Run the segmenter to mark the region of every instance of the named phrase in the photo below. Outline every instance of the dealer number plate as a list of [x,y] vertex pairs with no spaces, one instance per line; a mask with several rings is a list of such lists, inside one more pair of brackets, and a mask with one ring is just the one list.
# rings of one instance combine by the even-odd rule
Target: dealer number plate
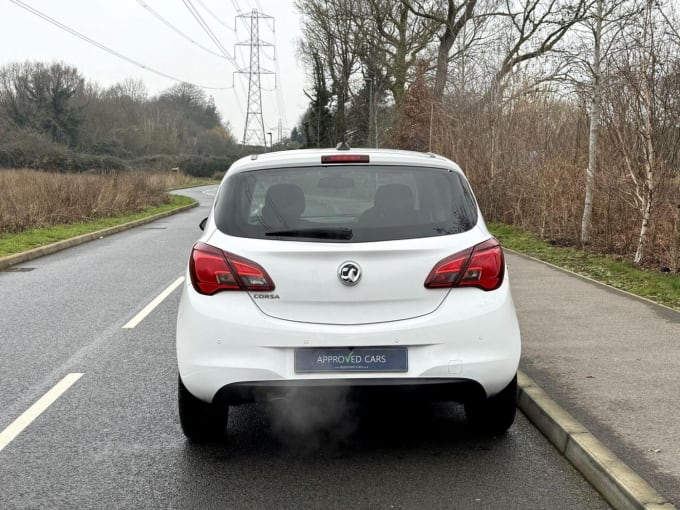
[[404,372],[408,371],[408,352],[406,347],[380,348],[362,348],[353,349],[343,348],[310,348],[296,349],[294,354],[295,364],[295,372],[299,373],[322,372]]

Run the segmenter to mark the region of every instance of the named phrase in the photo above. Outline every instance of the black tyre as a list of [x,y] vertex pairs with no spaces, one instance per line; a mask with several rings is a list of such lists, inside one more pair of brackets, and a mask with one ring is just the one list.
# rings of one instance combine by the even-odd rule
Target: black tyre
[[228,418],[228,406],[216,406],[212,404],[204,402],[193,395],[188,391],[178,376],[178,403],[180,423],[183,431],[187,438],[196,442],[205,442],[218,440],[223,438],[226,429]]
[[516,415],[517,397],[517,377],[515,376],[509,384],[499,393],[493,397],[481,400],[476,400],[465,403],[465,410],[468,423],[470,427],[483,433],[495,435],[503,434],[513,423]]

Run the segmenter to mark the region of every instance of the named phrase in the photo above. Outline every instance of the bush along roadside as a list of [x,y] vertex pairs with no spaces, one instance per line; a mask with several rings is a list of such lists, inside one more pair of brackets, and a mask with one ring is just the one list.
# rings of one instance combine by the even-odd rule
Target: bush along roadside
[[157,215],[192,206],[196,203],[193,199],[179,195],[170,195],[170,201],[164,204],[147,207],[140,212],[132,214],[111,217],[89,222],[56,225],[48,227],[35,229],[17,234],[7,234],[0,236],[0,258],[20,253],[85,234],[95,232]]
[[558,247],[539,239],[534,235],[504,224],[492,223],[488,227],[504,247],[566,269],[592,279],[629,292],[680,311],[680,273],[664,272],[639,269],[633,266],[632,262],[569,247]]
[[234,161],[245,154],[236,153],[225,156],[212,156],[187,154],[171,155],[152,155],[126,159],[116,156],[105,154],[90,154],[77,152],[57,144],[45,142],[41,145],[33,147],[30,151],[22,147],[0,144],[0,168],[23,168],[61,172],[72,172],[111,173],[128,171],[169,171],[176,168],[191,176],[201,178],[209,178],[215,175],[223,175]]

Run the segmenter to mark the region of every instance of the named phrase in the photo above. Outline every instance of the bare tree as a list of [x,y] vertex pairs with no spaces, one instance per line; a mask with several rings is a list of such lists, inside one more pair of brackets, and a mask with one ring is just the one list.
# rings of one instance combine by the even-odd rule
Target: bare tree
[[438,21],[414,15],[408,4],[395,0],[368,0],[371,23],[367,24],[366,42],[368,46],[365,59],[370,74],[375,75],[371,60],[371,52],[376,48],[387,53],[383,63],[385,69],[385,76],[389,83],[389,89],[398,108],[403,98],[408,80],[413,77],[416,63],[419,57],[431,43],[431,39],[439,28]]
[[607,115],[608,127],[625,167],[628,179],[632,186],[632,203],[638,212],[640,224],[633,261],[637,265],[642,263],[646,255],[653,210],[658,198],[657,188],[669,164],[669,158],[674,157],[668,146],[673,143],[668,133],[675,130],[677,112],[668,103],[669,92],[663,86],[668,73],[668,62],[678,61],[670,52],[671,48],[664,39],[667,30],[662,21],[661,6],[654,0],[645,0],[642,15],[627,23],[627,32],[623,46],[615,59],[616,73],[612,78],[607,100]]
[[580,243],[586,246],[590,241],[590,233],[592,226],[592,214],[596,177],[598,173],[599,159],[599,135],[602,112],[602,102],[603,90],[605,86],[602,67],[604,59],[608,58],[615,47],[614,43],[629,19],[640,12],[636,1],[606,0],[595,0],[589,6],[589,12],[584,22],[587,32],[592,38],[592,58],[584,61],[589,83],[588,90],[590,97],[590,112],[588,154],[584,203],[581,225]]
[[[484,102],[495,103],[501,97],[508,78],[518,67],[547,56],[558,50],[558,46],[573,27],[584,18],[587,4],[585,0],[505,0],[503,7],[487,16],[491,16],[497,21],[489,28],[503,34],[508,42],[502,52],[501,59],[494,74],[489,87],[484,95]],[[543,73],[536,82],[545,82],[563,76],[563,72],[570,64],[569,55],[563,52],[556,67],[549,73]]]
[[598,169],[599,129],[601,117],[602,84],[601,51],[605,0],[595,0],[591,29],[593,38],[592,64],[590,70],[592,77],[592,89],[590,113],[588,163],[584,204],[581,226],[581,245],[588,245],[592,219],[593,197],[595,185],[595,178]]
[[473,19],[478,0],[463,0],[459,2],[454,0],[447,0],[445,5],[435,0],[401,0],[409,9],[413,13],[418,16],[432,21],[440,27],[439,43],[437,49],[435,82],[433,93],[433,101],[441,103],[443,98],[448,76],[448,70],[451,49],[466,24]]
[[336,138],[341,138],[346,130],[346,107],[353,94],[352,85],[352,78],[360,69],[359,55],[362,48],[364,31],[363,26],[367,19],[365,3],[359,0],[327,0],[322,2],[315,0],[297,0],[295,6],[303,16],[303,30],[304,40],[301,46],[301,51],[309,66],[315,66],[314,55],[318,56],[330,81],[332,95],[335,99],[335,122]]

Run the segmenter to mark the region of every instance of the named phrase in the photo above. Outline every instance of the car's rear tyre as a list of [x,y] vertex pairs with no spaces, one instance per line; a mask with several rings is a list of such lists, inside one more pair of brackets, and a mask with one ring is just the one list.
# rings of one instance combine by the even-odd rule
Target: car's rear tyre
[[204,402],[192,395],[184,385],[181,379],[178,376],[178,403],[180,423],[185,436],[191,440],[197,442],[205,442],[218,440],[223,437],[226,429],[228,418],[228,406],[218,406]]
[[492,397],[486,399],[469,401],[465,403],[465,410],[468,423],[473,429],[484,433],[495,435],[503,434],[513,423],[516,415],[517,397],[517,375],[511,381],[500,393]]

